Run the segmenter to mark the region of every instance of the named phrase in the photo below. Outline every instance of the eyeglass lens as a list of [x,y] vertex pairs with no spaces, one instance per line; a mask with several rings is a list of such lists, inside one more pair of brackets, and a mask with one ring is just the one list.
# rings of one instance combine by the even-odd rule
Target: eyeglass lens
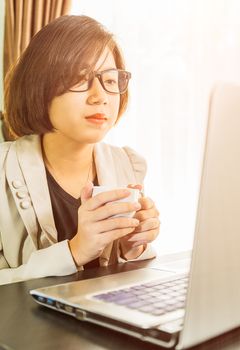
[[105,90],[111,93],[122,93],[126,90],[128,85],[129,77],[128,73],[126,71],[116,70],[107,70],[105,71],[92,73],[86,77],[77,84],[70,89],[72,91],[80,92],[87,91],[90,87],[95,76],[98,78],[101,84]]

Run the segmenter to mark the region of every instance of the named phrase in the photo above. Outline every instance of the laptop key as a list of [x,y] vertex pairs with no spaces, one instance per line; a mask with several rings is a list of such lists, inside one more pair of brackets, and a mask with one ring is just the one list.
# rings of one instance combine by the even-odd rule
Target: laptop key
[[152,292],[148,294],[151,296],[156,297],[160,297],[164,294],[162,292],[158,291],[156,292]]
[[177,302],[176,304],[176,308],[184,308],[185,306],[185,302]]
[[148,301],[144,300],[142,300],[136,301],[136,300],[133,302],[128,304],[127,307],[133,309],[139,309],[141,307],[145,306],[149,306],[151,307],[151,305],[149,305]]
[[159,285],[154,286],[154,289],[157,290],[163,290],[167,288],[163,285],[161,284]]
[[151,298],[153,297],[147,294],[142,294],[144,295],[138,295],[138,299],[144,300],[148,300],[150,302],[154,302],[155,300],[155,298]]
[[177,303],[176,299],[170,299],[165,301],[167,305],[176,305],[176,301]]
[[146,305],[141,307],[137,310],[144,312],[144,313],[148,313],[151,314],[155,309],[156,308],[152,305]]
[[134,295],[138,295],[136,296],[141,295],[145,295],[146,294],[144,290],[133,290],[132,293]]
[[173,305],[169,305],[165,307],[165,310],[168,312],[174,311],[178,310],[178,306],[177,308],[175,304],[171,304]]
[[159,300],[158,302],[154,304],[155,308],[157,309],[161,308],[159,309],[163,309],[169,305],[164,302],[166,301],[162,301],[160,302]]
[[110,302],[114,302],[118,300],[129,299],[130,297],[134,298],[134,295],[133,295],[126,293],[113,293],[109,292],[111,293],[106,293],[94,296],[94,298],[96,298],[105,301]]
[[181,295],[177,297],[178,301],[183,301],[183,303],[186,299],[186,295]]
[[114,303],[118,305],[127,306],[127,308],[129,304],[130,305],[132,303],[136,302],[136,298],[130,298],[126,299],[122,299],[120,301],[120,299],[115,301]]
[[144,283],[143,286],[146,287],[153,287],[160,284],[162,282],[158,281],[152,281],[154,282]]
[[143,285],[139,285],[131,287],[131,290],[145,290],[145,286]]
[[164,309],[156,309],[150,313],[153,315],[158,316],[160,316],[166,314],[166,310]]

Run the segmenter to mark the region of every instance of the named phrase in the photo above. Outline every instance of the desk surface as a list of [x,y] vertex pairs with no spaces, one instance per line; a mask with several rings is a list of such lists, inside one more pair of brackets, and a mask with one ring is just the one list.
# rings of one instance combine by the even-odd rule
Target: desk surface
[[[55,277],[40,279],[0,286],[0,344],[7,345],[6,349],[11,350],[94,350],[121,350],[124,348],[127,350],[159,350],[163,348],[146,343],[126,335],[92,324],[85,322],[81,322],[71,317],[43,307],[38,305],[29,294],[29,290],[34,288],[83,279],[97,277],[109,274],[132,270],[145,267],[153,262],[143,261],[141,262],[127,263],[114,266],[89,269],[67,277]],[[240,350],[240,329],[231,332],[210,342],[201,345],[191,349],[198,350]]]

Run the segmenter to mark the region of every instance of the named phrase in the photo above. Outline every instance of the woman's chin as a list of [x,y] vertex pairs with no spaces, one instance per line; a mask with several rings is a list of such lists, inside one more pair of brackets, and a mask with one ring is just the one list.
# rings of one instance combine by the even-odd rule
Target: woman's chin
[[87,144],[92,144],[97,143],[102,141],[106,134],[106,132],[104,133],[97,133],[85,134],[83,138],[82,134],[81,136],[75,136],[73,134],[71,138],[77,142]]

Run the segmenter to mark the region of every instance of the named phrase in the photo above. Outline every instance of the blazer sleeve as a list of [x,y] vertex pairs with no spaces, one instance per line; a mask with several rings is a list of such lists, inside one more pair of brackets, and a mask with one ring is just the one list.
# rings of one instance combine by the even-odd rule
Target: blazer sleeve
[[128,261],[135,261],[146,260],[150,259],[155,258],[157,254],[155,249],[154,248],[151,243],[148,243],[145,249],[141,255],[134,259],[131,259],[127,260],[121,257],[119,252],[118,258],[118,262],[121,263]]
[[74,273],[78,271],[74,262],[70,251],[68,245],[68,241],[66,240],[43,249],[38,250],[32,253],[27,263],[15,268],[10,268],[4,256],[1,241],[0,242],[0,285],[10,283],[37,278],[49,276],[60,276],[69,275]]

